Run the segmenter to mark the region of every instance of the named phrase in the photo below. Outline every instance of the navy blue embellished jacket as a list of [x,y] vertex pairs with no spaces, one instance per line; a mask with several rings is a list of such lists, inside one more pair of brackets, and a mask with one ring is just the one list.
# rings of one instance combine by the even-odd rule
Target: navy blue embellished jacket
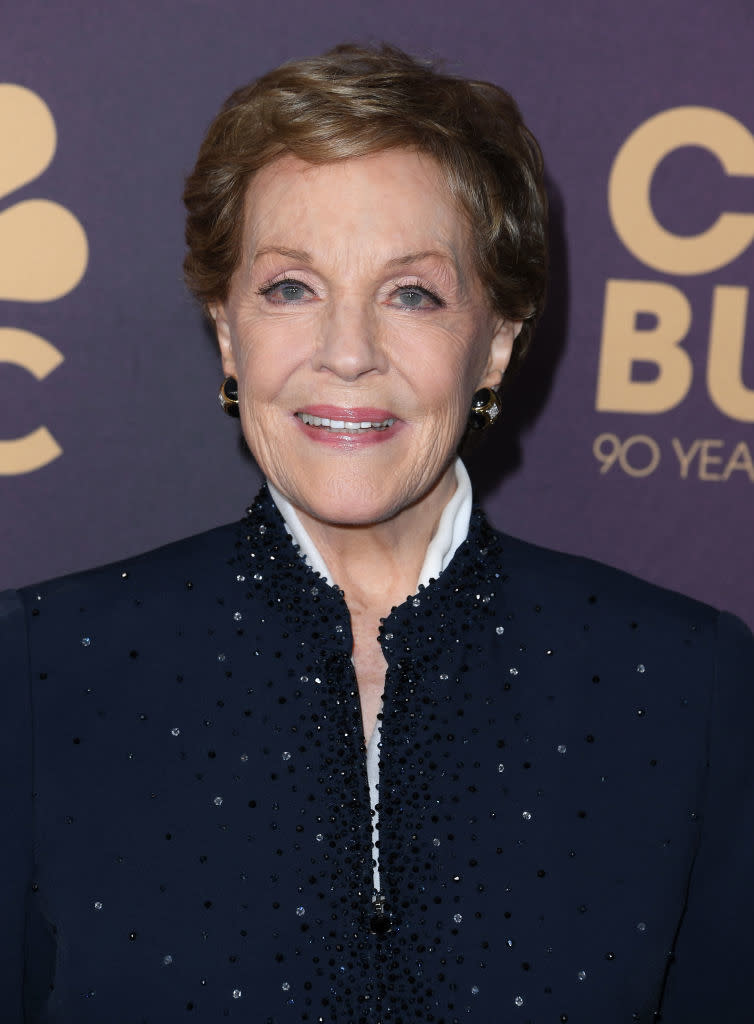
[[590,561],[561,555],[497,534],[476,511],[469,536],[441,577],[390,613],[379,637],[387,662],[380,769],[380,868],[385,907],[379,928],[374,923],[370,806],[348,611],[338,590],[327,585],[300,559],[266,491],[240,526],[224,527],[119,564],[0,596],[3,839],[0,848],[0,1011],[4,1024],[170,1024],[195,1021],[481,1024],[650,1024],[736,1024],[754,1019],[751,967],[754,953],[754,758],[747,742],[754,726],[754,641],[739,620]]

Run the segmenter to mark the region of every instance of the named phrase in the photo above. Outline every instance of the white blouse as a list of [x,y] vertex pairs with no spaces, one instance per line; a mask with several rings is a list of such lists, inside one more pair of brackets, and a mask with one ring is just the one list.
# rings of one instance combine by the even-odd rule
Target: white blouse
[[[457,549],[467,537],[472,507],[472,490],[469,476],[461,460],[457,458],[455,463],[456,489],[443,511],[434,534],[429,543],[416,588],[427,585],[449,565]],[[300,553],[310,567],[330,585],[336,585],[323,558],[303,525],[293,505],[268,481],[269,491],[284,520],[287,531],[297,545]],[[378,815],[380,724],[379,717],[367,744],[367,772],[372,813],[372,833],[374,856],[374,889],[380,892],[380,882],[377,841],[379,828]]]

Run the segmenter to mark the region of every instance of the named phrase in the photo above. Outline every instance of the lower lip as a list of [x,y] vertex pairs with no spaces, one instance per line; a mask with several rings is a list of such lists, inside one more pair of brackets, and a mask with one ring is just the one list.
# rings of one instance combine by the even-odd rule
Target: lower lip
[[390,426],[384,429],[334,430],[329,428],[317,427],[305,423],[298,416],[294,416],[295,421],[306,437],[318,443],[352,451],[361,449],[384,443],[392,439],[399,433],[403,426],[403,421],[397,420]]

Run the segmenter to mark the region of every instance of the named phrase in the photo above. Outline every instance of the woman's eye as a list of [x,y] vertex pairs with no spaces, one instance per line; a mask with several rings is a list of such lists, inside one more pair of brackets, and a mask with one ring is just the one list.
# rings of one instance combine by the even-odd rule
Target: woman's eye
[[262,294],[271,301],[281,304],[293,303],[298,302],[306,298],[310,293],[310,289],[300,282],[286,279],[275,283],[263,289]]
[[419,309],[442,305],[440,301],[437,297],[427,290],[418,286],[406,286],[398,289],[396,293],[396,301],[399,306],[406,309]]

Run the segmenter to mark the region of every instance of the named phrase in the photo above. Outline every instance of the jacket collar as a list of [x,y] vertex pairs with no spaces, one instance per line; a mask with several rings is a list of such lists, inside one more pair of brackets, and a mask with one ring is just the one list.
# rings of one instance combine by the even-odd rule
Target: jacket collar
[[[342,591],[309,565],[286,529],[284,521],[265,483],[240,524],[236,573],[241,582],[264,598],[268,606],[282,614],[286,623],[298,631],[306,624],[310,640],[322,649],[351,653],[353,643],[349,614]],[[379,640],[388,663],[418,656],[419,650],[423,659],[448,649],[448,634],[453,633],[454,645],[460,644],[464,624],[472,618],[493,616],[494,598],[503,581],[501,538],[490,526],[481,509],[476,506],[472,509],[468,534],[445,569],[389,613],[381,623]]]

